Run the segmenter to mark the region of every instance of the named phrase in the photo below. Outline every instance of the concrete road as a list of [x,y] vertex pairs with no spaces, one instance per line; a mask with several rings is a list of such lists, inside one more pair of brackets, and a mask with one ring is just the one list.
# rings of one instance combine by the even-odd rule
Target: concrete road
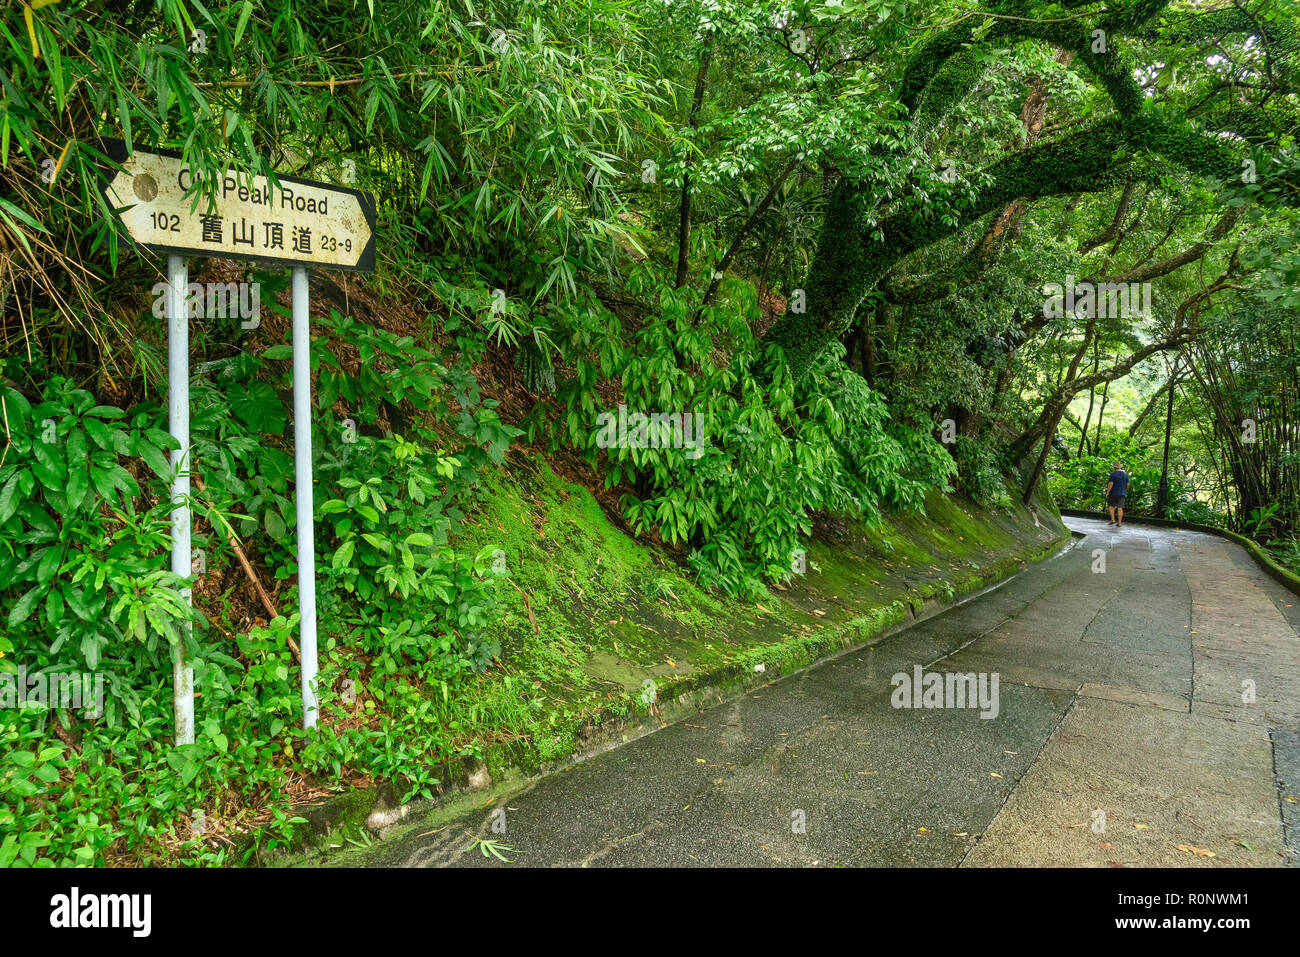
[[[1300,859],[1300,601],[1261,572],[1239,546],[1206,534],[1070,519],[1071,527],[1087,536],[1072,550],[959,607],[862,651],[835,658],[548,777],[436,829],[411,822],[371,849],[344,852],[329,863],[407,866],[1116,866],[1233,867],[1286,866]],[[914,684],[916,666],[943,679],[920,703],[946,706],[904,708],[895,674]],[[960,700],[944,675],[970,673],[985,680],[985,703]],[[475,838],[499,842],[509,865],[473,846]]]

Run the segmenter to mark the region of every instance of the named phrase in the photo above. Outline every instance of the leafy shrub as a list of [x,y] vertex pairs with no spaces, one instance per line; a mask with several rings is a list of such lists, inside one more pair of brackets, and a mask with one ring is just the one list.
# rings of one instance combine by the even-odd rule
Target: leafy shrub
[[986,507],[1007,508],[1013,504],[1003,472],[999,455],[988,443],[958,434],[953,443],[953,456],[960,478],[959,487],[965,494]]
[[[465,513],[484,469],[499,465],[513,436],[464,366],[449,368],[411,341],[332,313],[312,348],[321,405],[343,404],[352,422],[325,411],[315,438],[317,555],[322,633],[321,724],[304,736],[298,677],[289,642],[297,629],[296,587],[282,590],[283,614],[238,635],[213,627],[182,596],[190,582],[169,571],[169,436],[162,407],[147,403],[125,412],[52,377],[36,405],[12,387],[1,390],[11,438],[0,465],[0,588],[6,627],[0,638],[0,672],[101,672],[105,680],[104,712],[36,707],[0,711],[0,864],[89,865],[117,847],[145,861],[188,849],[201,860],[224,861],[225,851],[206,849],[193,822],[204,808],[237,821],[247,800],[270,806],[272,844],[296,821],[285,810],[290,771],[315,770],[337,777],[351,770],[407,779],[411,789],[430,793],[432,767],[443,757],[464,752],[445,706],[451,687],[489,666],[499,649],[490,629],[498,582],[489,552],[465,555],[448,546],[448,536]],[[258,539],[261,561],[286,582],[295,577],[293,461],[286,438],[287,346],[273,346],[261,356],[243,354],[203,366],[191,389],[195,546],[206,551],[210,572],[231,564],[230,535]],[[172,746],[171,649],[182,640],[195,670],[197,735],[193,745]],[[347,678],[364,690],[352,700],[334,689]],[[408,438],[381,429],[383,420],[402,420]],[[54,739],[56,720],[79,751]]]
[[[130,415],[117,408],[96,405],[92,395],[55,376],[48,381],[41,402],[33,407],[17,389],[2,390],[11,439],[0,469],[0,604],[7,610],[4,635],[0,635],[0,671],[13,672],[21,660],[29,672],[104,671],[111,686],[105,719],[112,725],[120,722],[119,702],[138,715],[139,699],[134,690],[143,675],[167,667],[172,647],[180,641],[191,613],[180,592],[185,583],[168,569],[170,507],[163,482],[171,476],[166,451],[176,444],[161,426],[161,409],[143,405]],[[142,476],[153,494],[146,497],[136,474]],[[156,505],[141,507],[151,496]]]
[[[1142,453],[1133,447],[1127,434],[1105,438],[1097,454],[1078,456],[1057,464],[1049,480],[1049,487],[1060,506],[1088,510],[1104,510],[1107,506],[1105,491],[1114,461],[1126,463],[1130,478],[1126,499],[1126,512],[1138,514],[1154,514],[1157,502],[1161,471],[1159,466],[1133,461]],[[1198,512],[1191,488],[1172,474],[1169,478],[1169,517]]]
[[1198,500],[1186,500],[1176,504],[1172,504],[1167,517],[1176,520],[1223,528],[1229,527],[1228,515],[1216,510],[1206,503]]
[[[935,439],[892,422],[882,397],[844,365],[842,350],[829,350],[797,390],[774,352],[764,352],[750,325],[759,317],[753,288],[734,283],[735,303],[711,305],[697,312],[691,291],[672,289],[649,268],[638,268],[628,284],[633,291],[653,298],[658,307],[633,334],[625,331],[619,318],[595,302],[557,311],[554,330],[573,372],[557,385],[558,414],[544,423],[545,406],[538,406],[530,428],[548,430],[554,445],[569,443],[605,472],[607,486],[628,485],[624,512],[635,530],[691,547],[689,559],[704,583],[738,593],[759,593],[761,579],[778,580],[790,576],[792,555],[810,530],[810,514],[818,509],[869,521],[879,520],[880,508],[919,509],[929,488],[944,487],[956,467]],[[693,416],[702,427],[672,436],[651,426],[614,444],[608,440],[617,404],[605,401],[600,384],[617,381],[627,414]]]

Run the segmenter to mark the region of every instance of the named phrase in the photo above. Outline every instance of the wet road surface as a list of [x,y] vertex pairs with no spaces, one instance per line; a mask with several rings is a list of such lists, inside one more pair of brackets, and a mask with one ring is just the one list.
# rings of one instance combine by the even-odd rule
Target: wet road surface
[[[1117,531],[1098,520],[1067,519],[1085,538],[1064,555],[1029,569],[1001,587],[867,649],[837,657],[540,780],[434,830],[411,819],[371,849],[342,852],[328,863],[403,866],[1288,866],[1300,857],[1300,599],[1266,576],[1239,546],[1203,533],[1134,525]],[[912,684],[918,664],[925,674],[974,674],[990,695],[997,674],[996,706],[948,699],[945,707],[897,708],[896,674]],[[499,842],[510,865],[471,846],[475,838]]]

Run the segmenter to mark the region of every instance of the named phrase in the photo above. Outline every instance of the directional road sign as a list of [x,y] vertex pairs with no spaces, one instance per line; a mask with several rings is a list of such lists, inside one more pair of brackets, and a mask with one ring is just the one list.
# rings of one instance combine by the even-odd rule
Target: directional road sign
[[151,251],[210,257],[273,262],[330,269],[369,272],[374,270],[376,208],[371,195],[358,190],[283,175],[275,187],[266,178],[229,171],[219,174],[214,206],[192,192],[196,174],[175,152],[135,150],[128,155],[122,140],[105,142],[105,152],[124,169],[108,173],[102,191],[134,241]]

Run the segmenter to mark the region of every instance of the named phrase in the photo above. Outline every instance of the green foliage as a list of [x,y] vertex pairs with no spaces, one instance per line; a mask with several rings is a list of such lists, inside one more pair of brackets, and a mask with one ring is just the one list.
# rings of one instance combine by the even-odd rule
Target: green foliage
[[[463,751],[445,707],[449,689],[489,667],[500,646],[491,636],[498,583],[488,552],[465,556],[447,544],[485,470],[500,465],[516,430],[506,427],[464,367],[449,368],[411,341],[333,313],[312,350],[321,385],[358,420],[346,425],[328,411],[318,426],[316,521],[324,654],[322,705],[328,718],[303,741],[297,671],[289,645],[299,620],[295,612],[234,635],[209,631],[180,593],[191,581],[169,572],[168,436],[156,404],[123,412],[54,377],[36,405],[10,386],[2,392],[11,437],[0,470],[0,587],[8,624],[0,644],[0,672],[38,674],[99,672],[104,680],[103,707],[56,711],[41,705],[5,712],[0,857],[14,864],[90,864],[114,846],[147,857],[167,847],[188,849],[201,860],[214,854],[199,841],[181,842],[196,808],[217,811],[213,801],[260,799],[283,804],[290,770],[314,769],[331,778],[358,771],[409,780],[412,789],[429,793],[437,760]],[[206,551],[210,573],[233,563],[228,535],[265,536],[265,562],[280,579],[294,576],[292,459],[282,447],[288,372],[273,359],[242,354],[193,384],[192,456],[205,487],[195,495],[195,546]],[[199,689],[196,743],[171,747],[170,650],[184,640]],[[81,754],[44,743],[55,720],[80,738]],[[349,676],[364,683],[363,703],[341,701],[332,684]],[[404,416],[411,439],[376,432],[381,416]],[[279,841],[295,821],[277,805],[267,847]],[[343,353],[362,359],[350,374]]]
[[165,451],[176,444],[160,427],[159,408],[144,405],[131,414],[96,403],[92,395],[57,377],[49,379],[42,401],[32,406],[19,391],[5,387],[2,394],[11,436],[0,470],[0,605],[7,609],[0,645],[0,670],[12,672],[18,659],[31,671],[105,671],[113,691],[104,720],[120,724],[122,705],[138,715],[140,700],[134,689],[143,675],[166,666],[172,650],[189,632],[190,610],[179,593],[184,583],[168,569],[166,557],[170,508],[166,503],[140,507],[142,477],[154,503],[167,501],[160,493],[171,473]]
[[[530,734],[542,759],[571,751],[583,714],[524,697],[535,676],[488,673],[515,640],[502,620],[517,590],[509,568],[526,547],[499,522],[484,523],[480,490],[516,437],[471,369],[504,386],[511,410],[531,395],[526,433],[595,467],[638,537],[668,546],[704,585],[751,598],[788,576],[819,512],[872,524],[951,484],[987,505],[1010,505],[1005,464],[1061,425],[1035,420],[1090,368],[1104,367],[1187,322],[1210,327],[1186,354],[1198,395],[1180,398],[1171,515],[1239,524],[1293,552],[1300,454],[1294,444],[1296,276],[1295,23],[1280,2],[1156,17],[1165,4],[954,3],[563,0],[388,0],[307,6],[288,0],[158,1],[123,5],[47,4],[6,21],[0,45],[0,314],[11,349],[0,367],[6,443],[0,458],[0,670],[102,671],[108,688],[103,715],[31,708],[0,719],[0,866],[225,858],[190,823],[203,808],[234,829],[271,810],[258,850],[286,838],[291,781],[390,777],[409,795],[433,793],[439,760],[478,752],[491,733]],[[101,138],[179,149],[193,169],[346,180],[378,194],[380,274],[331,292],[379,303],[372,325],[334,311],[313,319],[313,503],[322,653],[320,726],[304,736],[292,640],[298,628],[295,481],[287,402],[292,388],[277,274],[252,271],[272,318],[251,336],[227,320],[195,322],[192,441],[194,540],[209,569],[201,582],[169,571],[169,438],[165,431],[163,329],[130,310],[156,278],[145,256],[122,256],[121,229],[98,188]],[[1043,281],[1137,268],[1211,237],[1196,269],[1161,279],[1155,318],[1088,324],[1073,315],[1039,323]],[[1099,507],[1111,457],[1131,462],[1130,507],[1150,509],[1159,477],[1149,446],[1106,437],[1097,454],[1051,464],[1050,487],[1065,504]],[[170,746],[169,657],[182,640],[197,673],[199,741]],[[568,634],[529,635],[546,682],[575,674]],[[275,612],[252,600],[231,537],[269,577]],[[681,581],[645,569],[637,595],[669,603]],[[416,335],[406,309],[390,324],[385,307],[398,297],[432,313]],[[947,449],[929,434],[947,416],[961,417],[963,434]],[[1114,57],[1092,52],[1085,39],[1098,23],[1114,36]],[[620,405],[650,420],[609,442]],[[1259,419],[1261,442],[1248,448],[1233,438],[1244,417]]]
[[[499,577],[492,572],[489,551],[466,556],[447,544],[471,504],[483,470],[503,464],[506,446],[519,432],[501,423],[494,400],[482,401],[476,380],[461,366],[446,367],[433,352],[406,338],[333,312],[316,326],[324,333],[313,342],[312,364],[319,374],[318,400],[327,410],[315,424],[314,453],[318,602],[328,652],[320,673],[322,708],[328,719],[302,751],[304,766],[337,776],[350,770],[409,780],[411,789],[427,792],[437,782],[430,771],[440,757],[454,750],[444,707],[450,686],[489,666],[501,647],[491,636]],[[287,470],[267,479],[266,462],[284,454],[256,443],[232,444],[228,435],[203,447],[224,456],[209,485],[221,511],[241,505],[245,513],[230,517],[254,530],[286,505],[284,522],[293,527],[292,503],[284,497]],[[266,558],[287,579],[297,568],[284,536],[270,529],[272,546]],[[282,682],[289,666],[286,626],[274,652],[274,676]],[[403,426],[408,435],[377,433],[380,419]],[[262,367],[245,364],[224,373],[233,377]],[[213,415],[210,420],[228,429],[229,416]],[[344,682],[365,691],[343,696]]]
[[1275,539],[1268,543],[1268,550],[1276,560],[1296,574],[1300,574],[1300,535],[1292,534],[1283,538]]
[[504,856],[504,852],[514,852],[514,849],[491,839],[481,839],[475,838],[466,850],[478,849],[485,858],[489,857],[489,854],[504,863],[511,863],[512,861]]
[[[561,342],[577,344],[564,353],[575,373],[559,385],[552,441],[572,443],[592,464],[601,464],[608,487],[628,486],[624,500],[628,521],[640,534],[653,530],[667,542],[691,547],[690,562],[704,582],[734,592],[758,593],[760,579],[781,580],[790,576],[792,556],[810,530],[810,514],[818,509],[874,523],[883,507],[918,510],[928,489],[944,486],[955,465],[942,447],[930,437],[891,421],[884,400],[834,354],[825,357],[796,399],[794,384],[750,331],[756,311],[752,288],[738,287],[734,304],[705,307],[696,319],[690,298],[666,286],[647,268],[634,273],[629,288],[658,304],[633,335],[626,333],[617,317],[597,305],[564,311],[557,321]],[[626,406],[626,420],[635,414],[676,416],[617,436],[618,404]],[[598,386],[613,379],[621,386],[621,402],[611,407]]]
[[[1161,475],[1160,464],[1145,464],[1139,457],[1143,453],[1134,446],[1127,434],[1104,439],[1098,453],[1074,457],[1057,465],[1049,481],[1049,487],[1058,504],[1063,507],[1101,511],[1107,507],[1106,486],[1115,461],[1122,462],[1130,477],[1125,506],[1126,513],[1154,514]],[[1174,474],[1169,476],[1169,495],[1170,517],[1198,513],[1191,488]]]
[[423,280],[440,274],[421,253],[444,248],[475,257],[492,284],[531,298],[576,290],[577,275],[637,245],[623,213],[623,153],[658,127],[666,93],[642,42],[647,12],[620,0],[577,0],[573,2],[421,0],[306,5],[290,0],[224,0],[206,5],[161,0],[111,11],[58,2],[32,11],[30,38],[21,19],[8,21],[0,53],[6,78],[0,133],[0,229],[32,257],[16,270],[16,290],[41,304],[39,321],[69,316],[102,345],[112,340],[100,327],[97,295],[80,267],[88,261],[109,275],[121,264],[122,233],[99,190],[100,138],[120,137],[131,147],[178,148],[195,171],[203,203],[227,168],[267,175],[286,172],[380,189],[381,257],[406,264]]
[[973,499],[989,507],[1006,508],[1013,504],[1003,472],[1001,460],[996,449],[989,444],[967,436],[958,435],[955,439],[953,457],[958,472],[961,478],[960,488]]
[[20,732],[14,723],[0,723],[0,835],[0,867],[35,866],[38,862],[57,867],[88,866],[93,862],[96,850],[107,842],[104,837],[105,826],[92,813],[66,822],[75,825],[76,839],[71,842],[59,839],[59,832],[49,827],[49,816],[38,803],[54,791],[62,773],[73,764],[65,758],[65,746],[49,746],[41,732],[33,728]]

